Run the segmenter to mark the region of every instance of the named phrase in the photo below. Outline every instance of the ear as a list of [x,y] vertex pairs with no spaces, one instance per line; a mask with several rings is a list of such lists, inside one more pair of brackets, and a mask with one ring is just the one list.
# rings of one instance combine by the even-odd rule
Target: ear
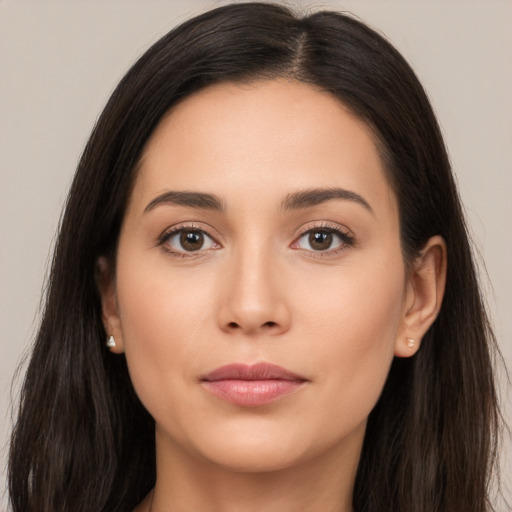
[[100,294],[102,309],[102,320],[107,336],[106,342],[112,335],[115,341],[115,346],[109,348],[113,352],[119,354],[124,352],[124,348],[121,324],[118,308],[116,294],[115,272],[106,257],[102,256],[97,261],[96,283]]
[[447,254],[445,241],[440,235],[430,238],[412,265],[406,288],[403,317],[395,345],[395,356],[402,357],[410,357],[418,351],[423,337],[435,320],[440,310],[445,289],[447,262]]

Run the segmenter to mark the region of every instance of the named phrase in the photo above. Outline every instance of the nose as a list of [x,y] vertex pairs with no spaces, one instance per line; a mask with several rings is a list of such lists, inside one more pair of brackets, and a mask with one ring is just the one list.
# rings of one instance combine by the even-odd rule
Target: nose
[[277,335],[282,334],[289,330],[291,318],[289,305],[286,299],[285,279],[274,258],[268,254],[254,252],[232,258],[228,272],[223,277],[221,287],[222,299],[220,303],[218,318],[220,328],[226,332],[233,333],[239,332],[248,335]]

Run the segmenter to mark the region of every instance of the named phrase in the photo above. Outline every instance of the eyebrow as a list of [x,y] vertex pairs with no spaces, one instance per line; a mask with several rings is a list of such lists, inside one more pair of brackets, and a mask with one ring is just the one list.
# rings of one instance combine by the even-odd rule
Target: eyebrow
[[373,214],[374,212],[369,203],[361,196],[355,192],[339,188],[319,188],[315,189],[310,189],[288,194],[282,204],[282,207],[285,211],[309,208],[334,199],[340,199],[354,202],[362,206],[371,213]]
[[[304,190],[288,194],[283,201],[281,206],[284,211],[303,209],[312,207],[334,199],[340,199],[354,202],[362,206],[373,214],[373,210],[370,205],[363,197],[356,193],[351,191],[339,188],[319,188]],[[148,213],[160,205],[176,205],[209,210],[224,212],[225,208],[221,199],[212,194],[199,192],[185,191],[168,191],[158,196],[149,203],[144,210],[144,213]]]
[[149,203],[144,210],[144,213],[148,213],[160,205],[175,205],[184,206],[201,209],[212,210],[221,212],[225,209],[221,200],[216,196],[212,194],[198,192],[184,191],[168,191],[158,196]]

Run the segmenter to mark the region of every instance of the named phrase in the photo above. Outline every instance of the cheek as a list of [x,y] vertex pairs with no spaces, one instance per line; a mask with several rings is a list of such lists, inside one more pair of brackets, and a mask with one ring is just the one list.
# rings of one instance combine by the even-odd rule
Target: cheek
[[303,327],[308,333],[307,337],[316,339],[314,347],[310,352],[314,367],[318,368],[316,381],[321,388],[319,407],[335,417],[345,418],[344,422],[331,421],[332,429],[339,428],[348,421],[356,424],[365,420],[377,401],[384,385],[394,354],[394,348],[402,315],[402,307],[404,284],[404,268],[392,258],[384,264],[362,265],[358,268],[344,269],[324,282],[317,280],[317,285],[321,285],[322,293],[308,293],[301,309]]
[[197,377],[197,369],[194,364],[205,340],[200,331],[209,321],[206,305],[210,302],[210,292],[208,284],[203,279],[202,286],[185,278],[181,279],[179,272],[170,273],[168,264],[157,261],[139,265],[137,259],[130,255],[118,261],[117,276],[117,293],[122,329],[124,349],[132,381],[139,397],[144,404],[153,414],[158,415],[158,411],[171,406],[171,402],[164,405],[161,399],[164,394],[171,392],[179,393],[184,384]]

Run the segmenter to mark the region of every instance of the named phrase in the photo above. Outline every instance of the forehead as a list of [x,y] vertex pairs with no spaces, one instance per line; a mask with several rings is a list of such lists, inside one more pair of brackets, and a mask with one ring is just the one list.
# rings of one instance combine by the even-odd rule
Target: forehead
[[211,86],[185,99],[166,114],[149,140],[143,153],[132,199],[146,201],[168,189],[187,190],[193,189],[223,195],[238,195],[245,189],[266,190],[269,200],[272,193],[288,193],[294,188],[329,187],[337,186],[364,193],[384,201],[394,201],[371,130],[357,118],[333,95],[299,82],[279,79],[246,85],[224,83]]

